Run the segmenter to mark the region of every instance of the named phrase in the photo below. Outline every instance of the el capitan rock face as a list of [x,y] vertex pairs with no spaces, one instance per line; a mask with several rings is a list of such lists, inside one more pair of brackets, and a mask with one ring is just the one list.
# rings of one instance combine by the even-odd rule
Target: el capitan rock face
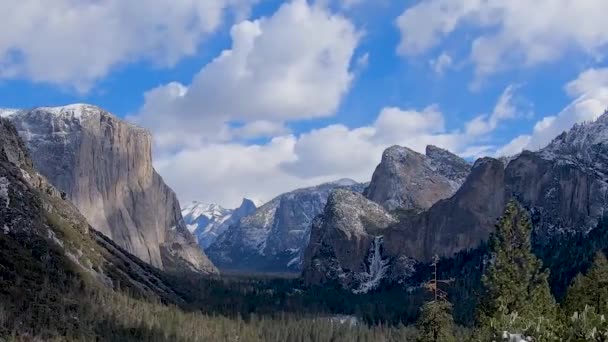
[[7,291],[5,295],[18,292],[11,292],[11,287],[35,286],[41,286],[41,291],[46,291],[54,286],[68,286],[78,279],[95,282],[97,285],[115,289],[129,289],[130,293],[152,298],[176,303],[181,301],[181,296],[173,291],[160,271],[136,258],[90,227],[87,221],[72,203],[62,198],[62,193],[49,183],[46,178],[36,171],[25,146],[14,127],[8,120],[0,118],[0,231],[3,248],[0,252],[0,263],[5,271],[3,289]]
[[148,131],[120,120],[102,109],[88,105],[70,105],[72,106],[17,111],[9,116],[31,153],[35,167],[72,201],[93,227],[136,256],[156,267],[169,270],[188,269],[213,274],[217,270],[199,249],[194,239],[184,224],[176,196],[152,167],[152,138]]

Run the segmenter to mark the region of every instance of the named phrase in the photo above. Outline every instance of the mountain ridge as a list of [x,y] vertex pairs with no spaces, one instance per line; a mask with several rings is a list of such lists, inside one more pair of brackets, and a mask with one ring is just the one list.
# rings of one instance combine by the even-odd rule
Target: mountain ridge
[[[418,262],[430,262],[434,255],[448,258],[460,252],[476,248],[487,239],[494,230],[496,219],[501,215],[508,200],[515,198],[529,211],[534,229],[534,242],[542,248],[543,243],[562,235],[569,236],[590,231],[597,226],[599,220],[606,215],[608,208],[608,178],[603,171],[608,169],[608,112],[594,122],[576,125],[556,138],[546,147],[537,152],[525,151],[507,162],[488,157],[478,159],[461,187],[450,197],[440,199],[426,210],[418,211],[407,208],[394,211],[400,221],[386,227],[380,232],[367,231],[366,245],[357,247],[344,236],[323,242],[327,247],[325,253],[316,253],[314,247],[310,246],[303,276],[308,283],[315,284],[337,281],[347,288],[357,291],[357,283],[351,280],[367,272],[371,264],[372,251],[379,251],[380,255],[373,260],[391,260],[384,271],[385,280],[401,280],[412,274],[411,266]],[[324,222],[338,221],[332,225],[316,225],[312,227],[322,232],[313,232],[313,236],[326,234],[345,220],[333,214],[333,208],[325,208],[324,215],[319,218]],[[340,255],[334,251],[346,248],[354,248],[361,252],[349,254],[358,256],[350,259],[331,257]],[[372,243],[381,244],[377,249]]]

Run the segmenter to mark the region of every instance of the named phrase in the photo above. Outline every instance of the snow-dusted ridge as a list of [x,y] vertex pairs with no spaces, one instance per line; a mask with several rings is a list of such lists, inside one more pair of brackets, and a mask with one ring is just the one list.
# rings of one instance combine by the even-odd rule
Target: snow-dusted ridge
[[191,203],[182,209],[182,215],[189,231],[194,234],[201,248],[206,249],[231,225],[236,223],[239,219],[252,213],[256,208],[254,202],[248,199],[243,199],[241,206],[236,209],[227,209],[217,204],[211,203],[204,203],[196,201]]
[[0,108],[0,117],[5,117],[9,118],[19,115],[19,116],[32,115],[43,117],[52,116],[57,120],[68,122],[81,122],[86,119],[100,115],[111,117],[124,123],[133,128],[149,134],[148,130],[130,122],[126,121],[107,111],[95,105],[83,103],[75,103],[61,106],[49,106],[24,109],[9,108],[5,109]]
[[14,115],[21,110],[18,109],[10,108],[0,108],[0,117],[8,118]]
[[365,186],[350,179],[342,179],[335,181],[311,187],[298,189],[279,195],[260,207],[252,214],[243,218],[236,224],[227,229],[206,252],[214,262],[221,268],[235,270],[267,271],[278,272],[293,272],[302,270],[303,255],[310,238],[311,226],[313,219],[322,212],[331,191],[337,188],[346,188],[353,191],[362,192]]

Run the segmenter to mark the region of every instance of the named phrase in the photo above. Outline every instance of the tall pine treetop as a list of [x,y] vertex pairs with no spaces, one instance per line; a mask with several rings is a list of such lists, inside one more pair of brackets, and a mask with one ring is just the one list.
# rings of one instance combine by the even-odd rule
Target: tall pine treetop
[[[500,219],[490,240],[490,262],[482,279],[485,294],[479,309],[479,325],[496,331],[498,322],[504,322],[503,317],[514,314],[525,320],[535,321],[541,318],[551,320],[555,318],[556,312],[555,302],[550,292],[548,281],[548,272],[542,270],[542,263],[531,251],[531,239],[532,227],[529,217],[528,212],[515,201],[509,201],[504,214]],[[509,332],[509,326],[499,327]]]

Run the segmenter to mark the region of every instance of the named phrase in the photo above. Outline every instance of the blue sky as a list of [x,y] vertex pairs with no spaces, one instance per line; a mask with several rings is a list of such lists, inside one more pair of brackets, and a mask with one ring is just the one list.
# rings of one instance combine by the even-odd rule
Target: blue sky
[[31,7],[34,0],[0,4],[0,15],[12,30],[0,34],[0,107],[58,106],[73,103],[92,103],[151,130],[155,138],[155,166],[183,201],[199,200],[233,206],[244,196],[267,200],[284,191],[345,177],[367,182],[384,148],[397,143],[422,152],[426,144],[437,144],[468,158],[513,154],[525,148],[536,149],[576,122],[595,119],[608,107],[608,36],[601,13],[608,13],[607,1],[540,0],[533,3],[522,0],[424,0],[410,1],[370,0],[221,0],[149,1],[144,9],[139,1],[59,1]]

